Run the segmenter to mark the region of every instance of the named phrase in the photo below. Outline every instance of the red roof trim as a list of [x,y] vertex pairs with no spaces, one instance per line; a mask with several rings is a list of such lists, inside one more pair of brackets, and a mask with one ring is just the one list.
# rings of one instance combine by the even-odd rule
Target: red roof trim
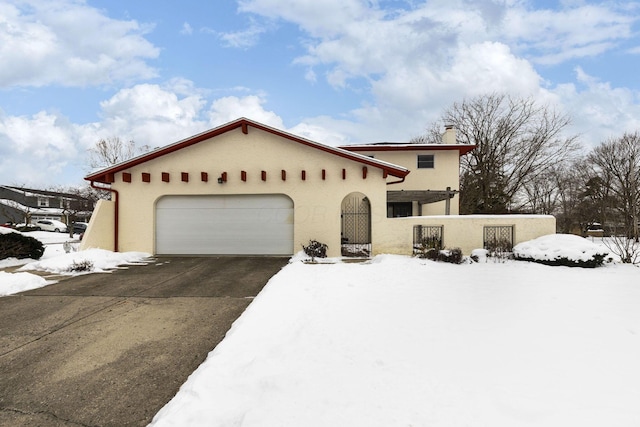
[[477,147],[475,145],[461,144],[394,144],[384,145],[365,144],[361,145],[351,145],[338,147],[344,150],[352,152],[374,152],[397,151],[433,151],[458,150],[460,155],[466,154]]
[[85,176],[85,180],[105,183],[109,183],[108,179],[110,175],[177,151],[181,149],[236,129],[247,130],[249,126],[316,149],[344,158],[387,171],[388,174],[401,178],[405,177],[409,173],[408,169],[388,163],[365,157],[342,148],[333,147],[311,141],[277,129],[247,119],[243,118],[237,120],[177,142],[167,146]]

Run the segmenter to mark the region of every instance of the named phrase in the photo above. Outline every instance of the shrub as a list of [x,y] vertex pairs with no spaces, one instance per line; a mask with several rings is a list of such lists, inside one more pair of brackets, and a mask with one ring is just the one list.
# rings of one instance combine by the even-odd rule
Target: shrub
[[71,272],[75,272],[92,271],[94,267],[94,265],[92,261],[88,260],[84,260],[76,261],[74,260],[72,264],[67,268],[67,271]]
[[327,253],[328,246],[315,240],[310,240],[309,245],[307,246],[302,245],[304,251],[306,255],[310,256],[313,261],[316,258],[327,258],[326,251]]
[[32,237],[23,235],[23,234],[11,232],[6,234],[0,234],[0,259],[13,258],[23,259],[25,258],[40,259],[44,252],[44,246],[40,241]]
[[431,248],[417,255],[420,258],[431,259],[429,260],[451,263],[457,264],[461,264],[463,260],[462,252],[460,248],[455,248],[450,250],[442,249]]
[[565,257],[559,257],[555,259],[537,259],[529,257],[519,256],[515,256],[514,259],[520,261],[529,261],[551,266],[564,266],[571,267],[594,268],[602,266],[607,258],[608,253],[601,253],[597,254],[593,254],[591,258],[587,260],[573,259]]

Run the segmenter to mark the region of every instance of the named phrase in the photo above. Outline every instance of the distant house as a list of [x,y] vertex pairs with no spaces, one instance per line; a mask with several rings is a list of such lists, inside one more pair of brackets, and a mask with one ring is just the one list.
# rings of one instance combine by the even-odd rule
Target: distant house
[[441,144],[400,144],[388,143],[333,147],[303,138],[247,119],[242,118],[89,175],[85,179],[112,192],[112,201],[100,200],[83,241],[83,246],[125,251],[141,251],[161,255],[292,255],[312,239],[328,244],[328,256],[368,256],[382,253],[411,254],[417,246],[437,240],[440,246],[461,248],[465,253],[499,242],[509,245],[555,232],[555,218],[550,216],[498,215],[458,215],[459,158],[475,146],[455,144],[455,130],[447,128]]
[[72,221],[88,221],[93,211],[93,201],[74,194],[19,187],[0,185],[0,223],[24,223],[28,224],[38,220],[49,219],[59,220],[67,224]]

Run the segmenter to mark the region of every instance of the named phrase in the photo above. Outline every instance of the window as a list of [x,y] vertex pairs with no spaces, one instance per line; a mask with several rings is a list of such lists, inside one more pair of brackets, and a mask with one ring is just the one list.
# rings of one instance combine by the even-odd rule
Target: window
[[420,168],[434,168],[434,155],[418,155],[417,158],[417,167]]
[[38,207],[49,207],[49,199],[45,197],[38,197]]
[[387,218],[407,217],[412,216],[412,202],[393,202],[387,204]]

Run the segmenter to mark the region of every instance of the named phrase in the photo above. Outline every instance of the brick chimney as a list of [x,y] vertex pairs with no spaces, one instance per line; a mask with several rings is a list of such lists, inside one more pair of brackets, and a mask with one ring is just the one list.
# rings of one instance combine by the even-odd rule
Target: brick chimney
[[443,144],[455,144],[457,143],[456,138],[456,130],[453,124],[446,124],[445,127],[445,131],[442,137],[442,140]]

